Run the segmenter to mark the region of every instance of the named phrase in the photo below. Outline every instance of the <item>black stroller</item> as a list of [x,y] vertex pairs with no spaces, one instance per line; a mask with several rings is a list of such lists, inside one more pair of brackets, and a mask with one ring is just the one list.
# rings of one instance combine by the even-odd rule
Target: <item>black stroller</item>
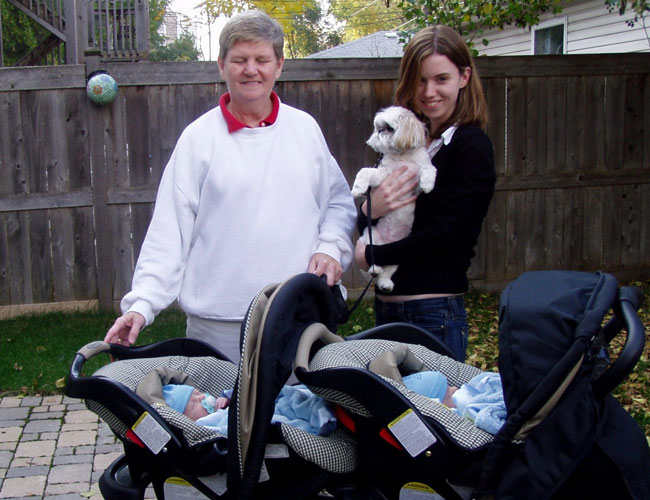
[[[269,285],[252,302],[242,327],[242,361],[238,366],[223,357],[221,353],[203,342],[182,338],[140,347],[125,347],[96,341],[79,350],[72,363],[65,392],[69,396],[84,399],[88,408],[99,415],[123,443],[124,453],[105,470],[99,482],[101,492],[108,500],[143,499],[147,486],[152,484],[158,499],[202,495],[211,498],[307,499],[316,497],[332,476],[346,477],[356,469],[356,444],[345,429],[338,429],[326,436],[318,436],[284,423],[269,425],[273,413],[275,398],[291,374],[293,358],[300,333],[310,322],[321,322],[335,330],[338,307],[331,290],[316,276],[305,274],[279,285]],[[226,389],[233,389],[228,415],[228,436],[199,425],[166,405],[149,404],[134,392],[139,382],[147,375],[162,366],[189,375],[193,385],[202,391],[217,394]],[[103,352],[118,359],[89,376],[82,376],[83,365],[89,358]]]
[[[602,273],[551,271],[525,273],[504,290],[500,304],[499,368],[507,412],[506,422],[494,437],[442,405],[408,390],[400,381],[401,374],[426,370],[442,371],[452,385],[460,386],[480,371],[423,346],[413,336],[404,344],[386,336],[365,332],[360,338],[345,342],[321,325],[311,325],[303,335],[296,359],[296,377],[316,393],[339,406],[340,419],[354,435],[358,444],[359,460],[354,484],[334,491],[341,497],[376,499],[461,499],[490,497],[500,499],[650,498],[650,450],[640,427],[609,393],[628,375],[637,362],[645,345],[644,330],[636,312],[642,298],[633,288],[618,288],[614,276]],[[624,349],[613,363],[609,361],[606,347],[623,328],[628,331]],[[603,325],[604,318],[611,309],[615,315]]]

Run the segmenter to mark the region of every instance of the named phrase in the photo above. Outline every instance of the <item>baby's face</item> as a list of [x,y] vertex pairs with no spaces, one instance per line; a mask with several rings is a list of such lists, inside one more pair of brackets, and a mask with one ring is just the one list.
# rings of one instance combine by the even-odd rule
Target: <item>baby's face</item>
[[207,396],[195,388],[193,390],[186,407],[183,413],[188,417],[194,421],[199,419],[208,415],[208,411],[202,406],[201,402]]

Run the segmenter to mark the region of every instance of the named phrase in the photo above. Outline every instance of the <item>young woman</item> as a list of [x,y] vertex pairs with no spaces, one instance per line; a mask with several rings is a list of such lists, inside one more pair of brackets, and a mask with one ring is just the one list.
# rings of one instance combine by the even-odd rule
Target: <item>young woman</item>
[[[372,255],[377,265],[399,264],[399,268],[393,276],[395,287],[389,294],[376,289],[375,310],[377,325],[398,321],[409,322],[429,330],[450,348],[458,360],[465,361],[468,329],[463,297],[468,288],[467,272],[495,186],[495,172],[492,143],[482,129],[487,123],[487,109],[481,84],[467,45],[455,31],[445,26],[436,26],[423,29],[414,36],[407,46],[401,62],[395,102],[414,111],[429,128],[428,151],[437,172],[436,184],[432,192],[417,197],[414,222],[411,234],[398,242],[370,247],[358,242],[354,257],[360,267],[367,269]],[[390,176],[378,187],[371,192],[371,216],[375,219],[415,199],[412,193],[417,181],[403,169]],[[358,223],[360,230],[366,226],[367,202],[363,202]]]

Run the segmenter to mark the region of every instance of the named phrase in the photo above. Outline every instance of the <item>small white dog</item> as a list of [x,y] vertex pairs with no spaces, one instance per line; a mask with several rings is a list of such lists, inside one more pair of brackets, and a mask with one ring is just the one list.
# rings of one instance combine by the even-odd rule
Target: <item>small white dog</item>
[[[436,170],[431,163],[425,144],[427,132],[424,124],[408,109],[398,106],[393,106],[380,110],[376,115],[374,121],[374,132],[366,143],[383,156],[377,168],[363,168],[357,173],[351,194],[356,197],[364,195],[369,187],[377,187],[391,172],[406,165],[409,171],[418,171],[419,183],[415,190],[415,194],[422,192],[428,193],[433,189],[436,177]],[[410,203],[382,217],[372,229],[373,244],[385,244],[402,239],[410,234],[414,218],[415,203]],[[377,285],[381,290],[389,292],[393,289],[394,284],[391,278],[397,269],[397,265],[383,266],[373,266],[369,271],[374,275],[378,276]],[[359,239],[368,245],[368,227]],[[413,193],[409,193],[404,197],[409,197]]]

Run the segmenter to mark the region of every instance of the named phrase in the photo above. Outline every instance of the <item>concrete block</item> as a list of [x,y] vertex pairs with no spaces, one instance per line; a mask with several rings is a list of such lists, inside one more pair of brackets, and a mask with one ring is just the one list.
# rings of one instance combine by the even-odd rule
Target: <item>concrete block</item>
[[46,476],[44,475],[30,477],[29,482],[22,478],[7,478],[3,480],[2,488],[0,491],[0,498],[10,498],[34,496],[42,496],[45,488],[46,480]]

